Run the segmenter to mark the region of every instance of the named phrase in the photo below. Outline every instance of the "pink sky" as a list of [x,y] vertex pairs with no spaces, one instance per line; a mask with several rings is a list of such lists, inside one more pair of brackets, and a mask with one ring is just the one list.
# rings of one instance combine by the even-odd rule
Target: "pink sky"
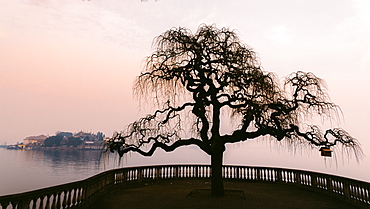
[[[268,0],[244,1],[213,1],[182,0],[174,1],[164,0],[147,2],[114,0],[101,1],[97,0],[86,1],[66,0],[13,0],[15,1],[0,1],[0,142],[11,144],[21,140],[30,135],[53,134],[57,131],[101,131],[109,136],[147,111],[139,111],[137,101],[133,100],[131,86],[135,76],[139,74],[143,58],[150,54],[152,39],[171,27],[183,26],[195,31],[200,23],[215,24],[219,27],[228,27],[238,30],[242,40],[253,47],[259,54],[265,70],[275,72],[280,78],[296,70],[310,71],[326,80],[332,100],[342,108],[344,119],[340,125],[357,138],[363,145],[365,155],[370,155],[370,145],[367,132],[370,113],[370,38],[370,4],[368,0],[293,1],[272,1]],[[359,166],[352,160],[360,176],[349,174],[358,178],[370,174],[369,161],[366,157]],[[286,155],[269,149],[259,148],[268,152],[271,159],[266,159],[266,164],[277,164],[273,160]],[[300,162],[300,157],[292,157],[295,161],[286,166],[294,166]],[[320,168],[311,168],[326,170],[321,161]],[[346,164],[341,170],[348,170]],[[318,155],[314,152],[310,157]],[[244,148],[238,148],[241,153]]]

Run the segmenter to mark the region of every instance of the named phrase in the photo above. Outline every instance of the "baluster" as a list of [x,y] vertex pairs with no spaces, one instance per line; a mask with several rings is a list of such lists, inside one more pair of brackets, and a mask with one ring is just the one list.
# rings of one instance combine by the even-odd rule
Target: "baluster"
[[85,189],[84,187],[80,188],[79,193],[79,195],[78,202],[83,204],[85,199],[84,200]]
[[50,199],[51,195],[49,194],[47,195],[46,196],[47,199],[46,200],[45,209],[49,209],[50,207]]
[[66,195],[67,197],[65,199],[66,204],[67,208],[71,207],[71,203],[73,202],[72,198],[72,194],[74,196],[76,192],[76,188],[74,189],[70,189]]
[[291,183],[295,183],[296,181],[296,177],[294,171],[290,171],[290,173]]
[[241,170],[239,166],[237,167],[236,168],[236,178],[238,179],[242,179],[240,177],[241,175],[240,174]]
[[33,205],[32,203],[32,209],[36,209],[37,207],[37,198],[35,199],[33,199],[29,202],[31,203],[32,200]]
[[67,207],[67,203],[68,193],[69,192],[63,191],[63,197],[64,195],[63,200],[61,204],[62,204],[62,208],[66,208]]
[[271,169],[268,169],[268,181],[274,181],[274,177],[273,173]]
[[131,180],[132,176],[132,170],[131,169],[127,171],[127,181],[131,181],[132,179]]
[[358,184],[354,184],[355,195],[354,195],[356,200],[358,200],[359,193],[359,189],[357,185]]
[[53,196],[53,199],[51,203],[51,208],[55,208],[56,202],[56,194],[51,195]]
[[263,171],[263,181],[268,181],[268,169],[264,168]]
[[78,191],[76,188],[73,192],[73,194],[74,195],[70,196],[70,204],[69,202],[70,206],[72,202],[73,207],[75,205],[77,205],[78,201],[77,203],[78,199],[77,201],[78,197]]
[[84,205],[86,203],[85,198],[85,194],[86,192],[84,187],[82,186],[83,187],[79,187],[78,190],[77,196],[78,195],[76,200],[76,204],[73,205]]
[[362,202],[363,198],[362,191],[363,193],[362,187],[361,186],[357,184],[358,191],[358,195],[357,196],[358,200]]
[[264,181],[269,181],[269,169],[265,168],[264,171]]
[[[38,207],[38,208],[42,209],[43,207],[44,202],[44,198],[42,195],[40,198],[39,196],[40,203]],[[29,208],[29,202],[26,207],[27,208]]]
[[9,206],[9,202],[0,202],[0,206],[4,209],[5,209]]
[[61,194],[59,191],[56,196],[56,203],[54,207],[58,209],[61,207],[61,202],[60,197],[61,199]]
[[73,206],[78,205],[81,203],[82,191],[82,189],[81,188],[77,188],[76,191],[76,197],[75,202],[72,202],[72,204]]

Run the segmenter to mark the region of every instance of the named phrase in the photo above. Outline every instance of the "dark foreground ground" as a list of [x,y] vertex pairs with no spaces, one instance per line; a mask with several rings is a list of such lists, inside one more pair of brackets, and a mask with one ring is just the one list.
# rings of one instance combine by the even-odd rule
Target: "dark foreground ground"
[[155,181],[142,183],[134,182],[121,186],[116,187],[106,194],[101,197],[96,199],[88,208],[93,209],[110,209],[133,208],[153,209],[158,208],[237,208],[260,209],[344,209],[351,209],[356,207],[334,196],[304,188],[286,184],[270,183],[263,182],[229,181],[224,181],[226,191],[225,196],[221,198],[214,198],[209,196],[210,181],[204,180],[166,180],[162,181]]

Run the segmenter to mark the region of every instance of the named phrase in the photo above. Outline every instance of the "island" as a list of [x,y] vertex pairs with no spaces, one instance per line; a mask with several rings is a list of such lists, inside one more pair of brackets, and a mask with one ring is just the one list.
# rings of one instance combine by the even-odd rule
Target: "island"
[[104,140],[107,139],[102,132],[93,133],[80,131],[75,133],[69,132],[64,132],[58,131],[53,136],[44,135],[30,136],[23,139],[23,142],[16,143],[15,145],[10,145],[6,146],[7,149],[28,150],[42,149],[43,150],[68,150],[72,149],[83,150],[102,150],[104,145]]

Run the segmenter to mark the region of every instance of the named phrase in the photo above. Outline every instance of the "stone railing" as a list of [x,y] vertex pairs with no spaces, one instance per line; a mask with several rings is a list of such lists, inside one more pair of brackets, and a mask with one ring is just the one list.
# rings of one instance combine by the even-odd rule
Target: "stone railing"
[[[126,182],[168,179],[183,179],[188,178],[197,179],[209,179],[211,175],[211,165],[166,165],[164,166],[156,166],[134,167],[110,170],[99,174],[85,180],[18,194],[3,196],[0,197],[0,209],[8,209],[12,208],[25,209],[43,209],[78,208],[82,207],[89,203],[95,197],[103,192],[108,188],[118,184],[122,184]],[[236,166],[223,166],[223,178],[228,179],[255,181],[262,181],[282,183],[287,183],[312,188],[334,194],[356,204],[370,207],[370,183],[355,180],[331,175],[305,171],[289,169],[262,167]]]

